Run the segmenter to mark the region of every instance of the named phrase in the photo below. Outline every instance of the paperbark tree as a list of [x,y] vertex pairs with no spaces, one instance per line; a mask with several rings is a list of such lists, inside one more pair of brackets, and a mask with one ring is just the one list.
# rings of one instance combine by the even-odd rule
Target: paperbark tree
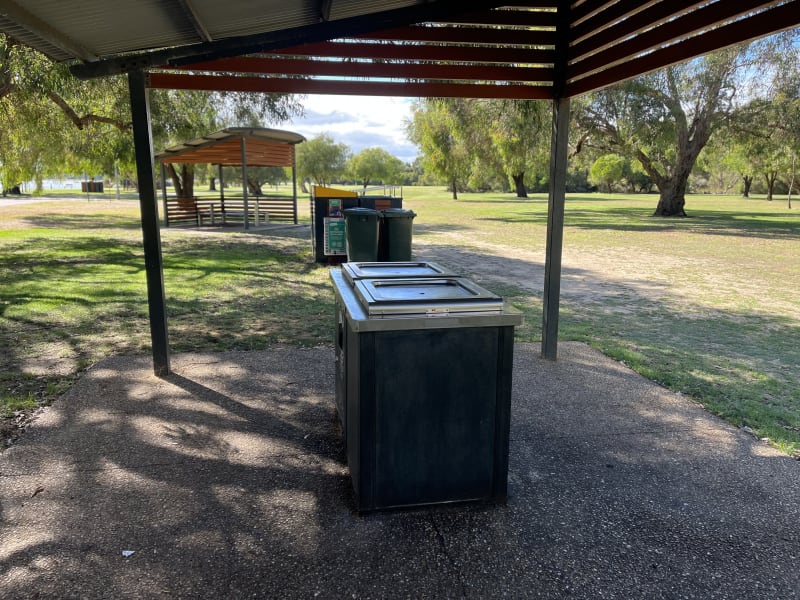
[[4,35],[0,35],[0,175],[6,187],[30,179],[41,182],[42,177],[62,172],[67,168],[92,171],[101,168],[97,161],[109,147],[109,139],[129,135],[130,119],[123,79],[118,77],[81,82],[70,75],[64,66],[54,63],[41,54]]

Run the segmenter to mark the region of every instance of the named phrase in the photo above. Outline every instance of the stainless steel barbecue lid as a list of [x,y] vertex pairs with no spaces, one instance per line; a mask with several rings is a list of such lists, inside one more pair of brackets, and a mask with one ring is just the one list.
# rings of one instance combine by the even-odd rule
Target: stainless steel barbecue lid
[[428,277],[457,276],[451,271],[433,262],[417,262],[409,261],[407,262],[350,262],[342,264],[342,271],[348,281],[352,283],[358,279],[396,277],[406,278],[415,277]]
[[502,312],[504,299],[462,277],[449,276],[435,278],[381,278],[356,280],[354,284],[356,294],[369,316],[394,315],[424,315],[434,316],[468,312]]

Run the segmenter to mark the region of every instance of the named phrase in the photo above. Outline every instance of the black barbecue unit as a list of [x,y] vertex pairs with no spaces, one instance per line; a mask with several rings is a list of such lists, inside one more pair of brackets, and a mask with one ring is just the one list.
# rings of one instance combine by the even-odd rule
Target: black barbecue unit
[[521,323],[521,313],[506,306],[501,298],[433,263],[347,263],[331,273],[337,304],[337,351],[336,400],[345,438],[350,471],[359,511],[451,502],[505,499],[507,492],[508,450],[514,326]]

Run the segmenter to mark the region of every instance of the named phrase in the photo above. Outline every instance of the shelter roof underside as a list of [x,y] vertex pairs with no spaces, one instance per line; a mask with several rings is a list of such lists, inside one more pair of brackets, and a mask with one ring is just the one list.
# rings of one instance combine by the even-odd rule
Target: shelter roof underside
[[72,72],[85,77],[143,69],[149,70],[149,86],[156,88],[407,96],[499,97],[540,99],[578,95],[727,46],[800,25],[800,0],[647,0],[520,1],[509,5],[496,2],[327,0],[315,1],[187,0],[131,2],[110,10],[106,1],[27,0],[24,8],[9,0],[0,0],[0,29],[60,60],[78,60]]

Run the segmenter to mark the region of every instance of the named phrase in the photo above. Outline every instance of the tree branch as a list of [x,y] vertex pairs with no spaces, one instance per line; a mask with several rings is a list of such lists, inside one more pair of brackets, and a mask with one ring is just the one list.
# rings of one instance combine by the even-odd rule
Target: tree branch
[[46,94],[49,99],[60,108],[65,115],[72,121],[79,130],[83,130],[85,126],[91,123],[104,123],[112,125],[122,132],[128,132],[131,128],[131,123],[123,122],[113,118],[92,114],[88,114],[81,116],[59,95],[51,91],[47,91]]

